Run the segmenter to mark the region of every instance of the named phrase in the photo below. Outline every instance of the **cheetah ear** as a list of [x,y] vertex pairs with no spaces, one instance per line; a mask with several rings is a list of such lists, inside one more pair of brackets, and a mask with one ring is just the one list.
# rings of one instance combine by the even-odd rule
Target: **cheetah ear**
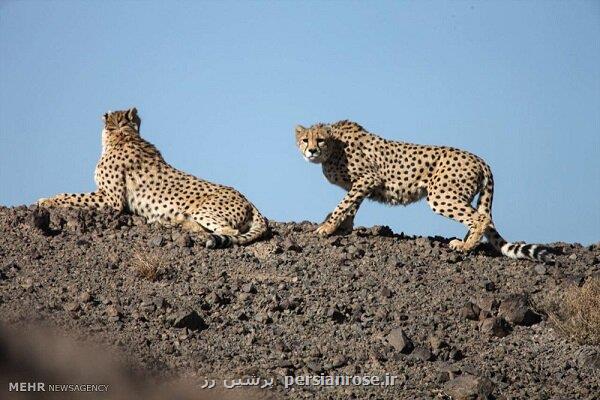
[[138,116],[138,112],[136,108],[134,107],[132,108],[130,108],[127,112],[127,116],[130,121],[134,121]]
[[112,112],[110,110],[108,111],[104,114],[102,118],[104,123],[105,122],[106,122],[110,113]]
[[331,127],[330,125],[326,125],[322,128],[325,135],[330,136],[331,134]]
[[306,128],[301,125],[297,125],[295,128],[295,134],[296,140],[300,140],[299,139],[301,136],[306,130]]

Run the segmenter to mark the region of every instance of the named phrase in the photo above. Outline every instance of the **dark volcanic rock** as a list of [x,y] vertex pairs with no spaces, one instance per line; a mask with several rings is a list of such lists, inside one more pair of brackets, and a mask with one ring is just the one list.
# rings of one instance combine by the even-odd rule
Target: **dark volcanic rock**
[[482,320],[479,324],[479,330],[484,333],[490,334],[490,335],[498,337],[502,337],[507,336],[510,332],[510,328],[504,319],[500,317],[490,317]]
[[204,320],[195,310],[190,311],[182,312],[173,317],[173,326],[176,328],[185,328],[196,331],[201,330],[207,329],[208,327]]
[[464,374],[446,383],[443,390],[454,400],[481,400],[490,399],[494,388],[492,383],[488,378],[475,376],[468,374]]
[[419,346],[414,349],[410,355],[410,358],[415,359],[421,361],[430,361],[433,359],[433,355],[431,351],[428,348]]
[[50,233],[50,214],[48,210],[42,208],[38,208],[33,211],[31,218],[31,226],[45,233]]
[[174,242],[177,246],[185,248],[188,247],[192,247],[193,243],[193,241],[189,234],[185,233],[181,233],[183,234],[176,235],[174,239]]
[[498,310],[498,315],[504,317],[509,322],[518,325],[530,326],[540,322],[541,320],[541,316],[535,313],[529,306],[528,296],[523,295],[513,295],[502,301]]
[[393,346],[396,350],[402,353],[407,354],[413,350],[414,346],[412,342],[401,328],[396,328],[391,331],[386,338],[389,344]]
[[460,309],[460,314],[461,318],[471,320],[478,320],[481,309],[478,306],[470,302],[466,304]]
[[148,241],[149,245],[156,247],[161,247],[165,244],[166,240],[165,239],[161,234],[158,234],[154,236]]

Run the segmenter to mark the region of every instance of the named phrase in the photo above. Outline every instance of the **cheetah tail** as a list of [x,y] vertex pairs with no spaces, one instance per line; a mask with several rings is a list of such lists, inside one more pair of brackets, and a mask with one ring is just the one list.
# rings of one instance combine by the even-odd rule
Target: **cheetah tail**
[[225,248],[234,245],[244,245],[257,240],[267,233],[268,229],[268,223],[266,218],[262,216],[258,210],[252,205],[252,218],[250,227],[248,231],[240,235],[229,235],[211,234],[206,243],[206,248]]
[[515,259],[525,259],[547,263],[551,263],[555,261],[554,255],[551,248],[537,244],[525,244],[511,243],[504,240],[497,231],[493,225],[486,230],[486,236],[491,245],[506,256]]
[[249,230],[245,233],[241,235],[233,237],[236,244],[242,245],[250,243],[259,239],[264,236],[268,232],[269,228],[267,219],[261,215],[257,208],[252,205],[252,217],[251,224]]

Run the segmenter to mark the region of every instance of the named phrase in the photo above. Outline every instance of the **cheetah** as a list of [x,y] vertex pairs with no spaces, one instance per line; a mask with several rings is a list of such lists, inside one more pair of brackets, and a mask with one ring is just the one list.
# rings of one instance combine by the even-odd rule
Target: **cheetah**
[[[504,255],[513,258],[549,262],[553,260],[550,249],[540,245],[508,243],[498,233],[492,220],[492,204],[494,184],[491,170],[484,160],[469,152],[450,147],[414,144],[389,140],[370,133],[355,122],[345,120],[330,124],[319,123],[307,128],[299,125],[295,129],[296,144],[306,160],[313,163],[321,164],[323,173],[329,182],[346,190],[346,195],[334,210],[316,230],[317,235],[327,236],[342,229],[352,229],[354,217],[364,198],[391,205],[407,205],[424,198],[434,212],[467,225],[468,233],[463,240],[455,239],[449,242],[450,249],[464,252],[472,250],[485,236],[492,245]],[[472,202],[479,193],[476,207],[472,207]]]
[[259,239],[268,232],[268,223],[253,204],[235,189],[203,180],[178,170],[167,163],[157,148],[141,137],[139,132],[141,120],[135,107],[124,111],[107,112],[103,117],[104,125],[102,132],[102,154],[96,167],[94,176],[97,187],[96,192],[77,194],[60,194],[51,198],[38,200],[38,206],[70,206],[95,209],[106,207],[119,212],[126,211],[145,217],[148,223],[157,223],[167,226],[179,226],[198,235],[207,248],[227,247],[235,244],[244,245]]

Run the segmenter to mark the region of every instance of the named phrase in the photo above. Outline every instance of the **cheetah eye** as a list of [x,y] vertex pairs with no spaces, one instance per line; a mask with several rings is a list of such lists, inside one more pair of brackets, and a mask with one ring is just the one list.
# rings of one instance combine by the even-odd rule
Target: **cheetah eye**
[[307,138],[303,138],[305,139],[302,139],[303,144],[304,143],[308,143],[308,139]]
[[324,141],[325,140],[320,138],[316,140],[317,144],[322,144]]

